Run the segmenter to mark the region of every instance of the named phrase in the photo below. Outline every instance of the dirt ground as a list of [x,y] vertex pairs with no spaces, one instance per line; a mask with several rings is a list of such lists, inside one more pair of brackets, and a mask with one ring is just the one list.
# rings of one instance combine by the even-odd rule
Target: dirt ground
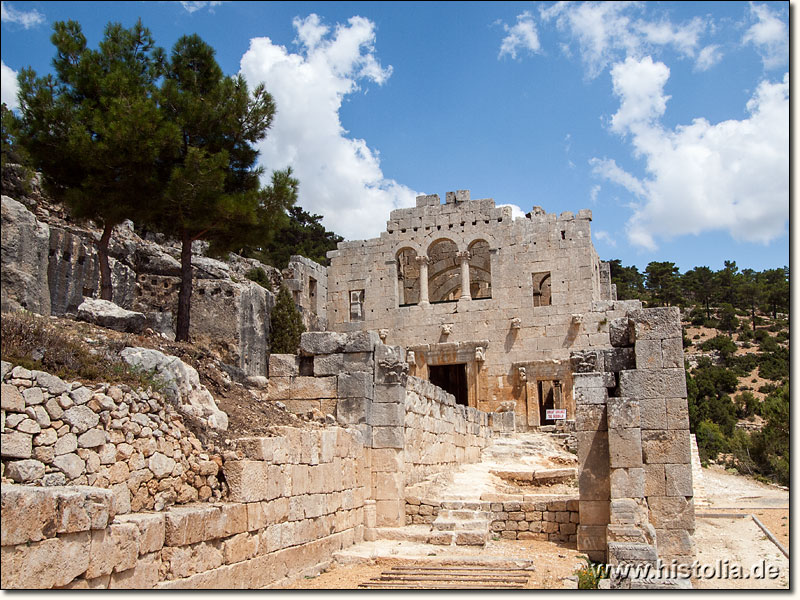
[[[534,569],[526,586],[529,589],[564,589],[565,585],[564,578],[574,575],[575,571],[584,564],[581,554],[573,546],[533,540],[518,541],[498,540],[489,542],[481,554],[494,558],[525,559],[534,561]],[[296,581],[285,589],[352,589],[389,569],[395,565],[412,565],[416,563],[411,560],[383,558],[368,563],[340,565],[334,563],[329,570],[315,577],[309,577]],[[440,557],[443,563],[451,559],[456,559],[469,553],[474,556],[477,552],[461,548],[453,549],[449,547],[427,547],[438,556],[425,556],[427,562]]]

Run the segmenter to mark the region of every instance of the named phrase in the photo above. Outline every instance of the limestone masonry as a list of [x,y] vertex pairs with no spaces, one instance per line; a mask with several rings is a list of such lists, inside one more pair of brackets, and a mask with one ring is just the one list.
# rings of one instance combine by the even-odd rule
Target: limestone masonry
[[[316,574],[350,546],[380,539],[405,539],[440,545],[485,545],[490,538],[574,544],[596,562],[693,561],[694,494],[680,314],[677,308],[643,309],[639,301],[617,301],[609,270],[591,245],[590,210],[549,214],[537,206],[521,219],[489,199],[475,200],[464,190],[417,198],[416,208],[394,210],[379,238],[339,243],[328,268],[296,255],[282,272],[237,255],[218,262],[195,248],[192,333],[224,341],[253,402],[271,402],[293,413],[319,417],[301,427],[271,427],[265,437],[233,437],[209,451],[192,427],[227,433],[228,419],[190,365],[151,349],[127,346],[119,354],[132,365],[158,375],[165,384],[161,393],[105,384],[86,385],[2,362],[2,588],[275,588],[304,575]],[[139,237],[131,224],[117,230],[111,250],[115,303],[99,301],[95,231],[71,225],[28,198],[24,203],[2,196],[2,310],[69,316],[128,332],[173,335],[178,284],[176,247]],[[245,278],[252,268],[263,268],[273,285],[288,286],[307,326],[296,354],[270,354],[270,317],[275,295]],[[630,588],[629,579],[611,585]]]

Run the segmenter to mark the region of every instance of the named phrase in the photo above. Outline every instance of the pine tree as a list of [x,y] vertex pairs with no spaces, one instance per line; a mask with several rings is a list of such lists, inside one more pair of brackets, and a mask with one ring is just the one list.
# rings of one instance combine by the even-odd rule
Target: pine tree
[[300,342],[301,335],[305,330],[301,316],[288,289],[282,285],[277,297],[271,316],[271,353],[279,354],[296,353]]

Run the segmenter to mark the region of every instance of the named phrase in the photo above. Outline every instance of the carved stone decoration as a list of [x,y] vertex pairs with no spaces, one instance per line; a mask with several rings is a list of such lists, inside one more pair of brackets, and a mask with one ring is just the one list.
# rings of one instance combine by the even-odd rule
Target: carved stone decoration
[[406,356],[406,362],[410,365],[414,365],[415,367],[416,363],[415,352],[412,350],[408,350]]
[[386,340],[387,339],[389,330],[385,328],[381,328],[383,329],[379,329],[378,333],[379,335],[380,341],[385,344]]
[[527,377],[526,368],[524,367],[518,367],[517,374],[518,374],[518,378],[521,383],[523,383],[527,382]]
[[404,348],[397,346],[390,346],[381,345],[376,346],[375,359],[378,367],[376,375],[376,383],[393,384],[400,384],[405,385],[409,366],[403,359],[405,355]]
[[475,360],[478,362],[484,362],[485,360],[485,350],[483,347],[479,346],[475,348]]
[[442,324],[441,327],[441,334],[444,336],[448,336],[452,333],[453,329],[453,324]]
[[573,314],[571,320],[571,324],[575,326],[578,326],[582,324],[583,320],[583,314]]
[[518,317],[516,317],[511,320],[511,329],[514,330],[519,330],[521,327],[521,319]]

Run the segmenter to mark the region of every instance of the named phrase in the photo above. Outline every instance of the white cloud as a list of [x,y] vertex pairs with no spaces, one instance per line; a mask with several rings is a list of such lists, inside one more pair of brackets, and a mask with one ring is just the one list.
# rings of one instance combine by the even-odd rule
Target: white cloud
[[699,52],[695,66],[695,70],[703,72],[708,70],[716,64],[722,59],[723,55],[720,49],[719,45],[708,45]]
[[[628,60],[613,67],[614,90],[621,100],[620,110],[615,117],[622,115],[612,127],[617,133],[631,136],[635,154],[645,159],[647,177],[637,178],[620,168],[610,159],[592,159],[593,172],[621,185],[639,197],[641,203],[632,205],[634,213],[626,225],[629,241],[653,250],[657,239],[716,230],[727,231],[735,239],[750,242],[766,243],[784,234],[789,212],[789,84],[788,72],[781,82],[762,82],[747,105],[748,118],[712,124],[702,118],[668,131],[658,122],[667,98],[663,93],[665,65],[658,75],[658,65],[648,57],[639,61]],[[648,84],[642,84],[635,75],[650,73]],[[654,87],[660,81],[661,91]]]
[[349,239],[374,237],[384,230],[388,212],[395,208],[415,206],[416,192],[383,176],[377,151],[370,148],[364,139],[349,138],[340,120],[339,110],[345,97],[359,90],[360,81],[384,84],[391,75],[391,67],[382,67],[374,54],[375,28],[373,23],[363,17],[353,17],[331,30],[314,14],[304,19],[295,18],[298,52],[294,53],[264,37],[252,39],[248,50],[241,60],[241,71],[251,85],[263,82],[276,101],[277,112],[272,129],[260,146],[260,161],[268,170],[292,167],[300,182],[299,202],[306,211],[323,215],[326,227]]
[[590,191],[590,200],[593,205],[596,204],[599,193],[601,191],[602,187],[599,185],[594,185]]
[[213,12],[213,8],[222,4],[222,1],[218,0],[205,1],[201,0],[181,0],[180,3],[185,10],[191,14],[197,11],[205,8],[209,8],[209,12]]
[[616,247],[617,245],[616,241],[607,231],[601,230],[595,230],[594,233],[595,240],[602,242],[612,247]]
[[712,24],[698,17],[682,24],[675,24],[665,18],[658,21],[649,21],[635,16],[643,11],[642,3],[606,1],[576,4],[569,2],[560,2],[540,9],[541,18],[546,21],[554,20],[558,29],[566,33],[576,42],[589,78],[595,78],[611,64],[627,56],[637,57],[661,47],[670,46],[686,58],[696,57],[701,35]]
[[506,54],[511,56],[512,59],[516,59],[518,50],[526,50],[532,53],[540,52],[541,48],[535,23],[530,12],[526,11],[517,16],[517,20],[516,24],[510,27],[503,23],[504,29],[508,35],[502,41],[498,58],[502,58]]
[[25,29],[29,29],[45,22],[45,16],[37,10],[25,11],[18,10],[9,3],[4,1],[0,3],[0,19],[5,23],[15,23],[20,25]]
[[526,213],[517,205],[513,204],[502,204],[497,206],[497,208],[508,207],[512,208],[512,220],[519,218],[525,218]]
[[751,16],[757,21],[746,31],[742,42],[753,44],[761,55],[764,67],[770,69],[781,67],[788,62],[789,44],[789,35],[786,23],[776,12],[771,11],[767,5],[757,5],[751,2],[750,7]]
[[0,61],[0,94],[2,102],[11,110],[18,108],[17,91],[18,93],[17,73],[5,64],[4,62]]

